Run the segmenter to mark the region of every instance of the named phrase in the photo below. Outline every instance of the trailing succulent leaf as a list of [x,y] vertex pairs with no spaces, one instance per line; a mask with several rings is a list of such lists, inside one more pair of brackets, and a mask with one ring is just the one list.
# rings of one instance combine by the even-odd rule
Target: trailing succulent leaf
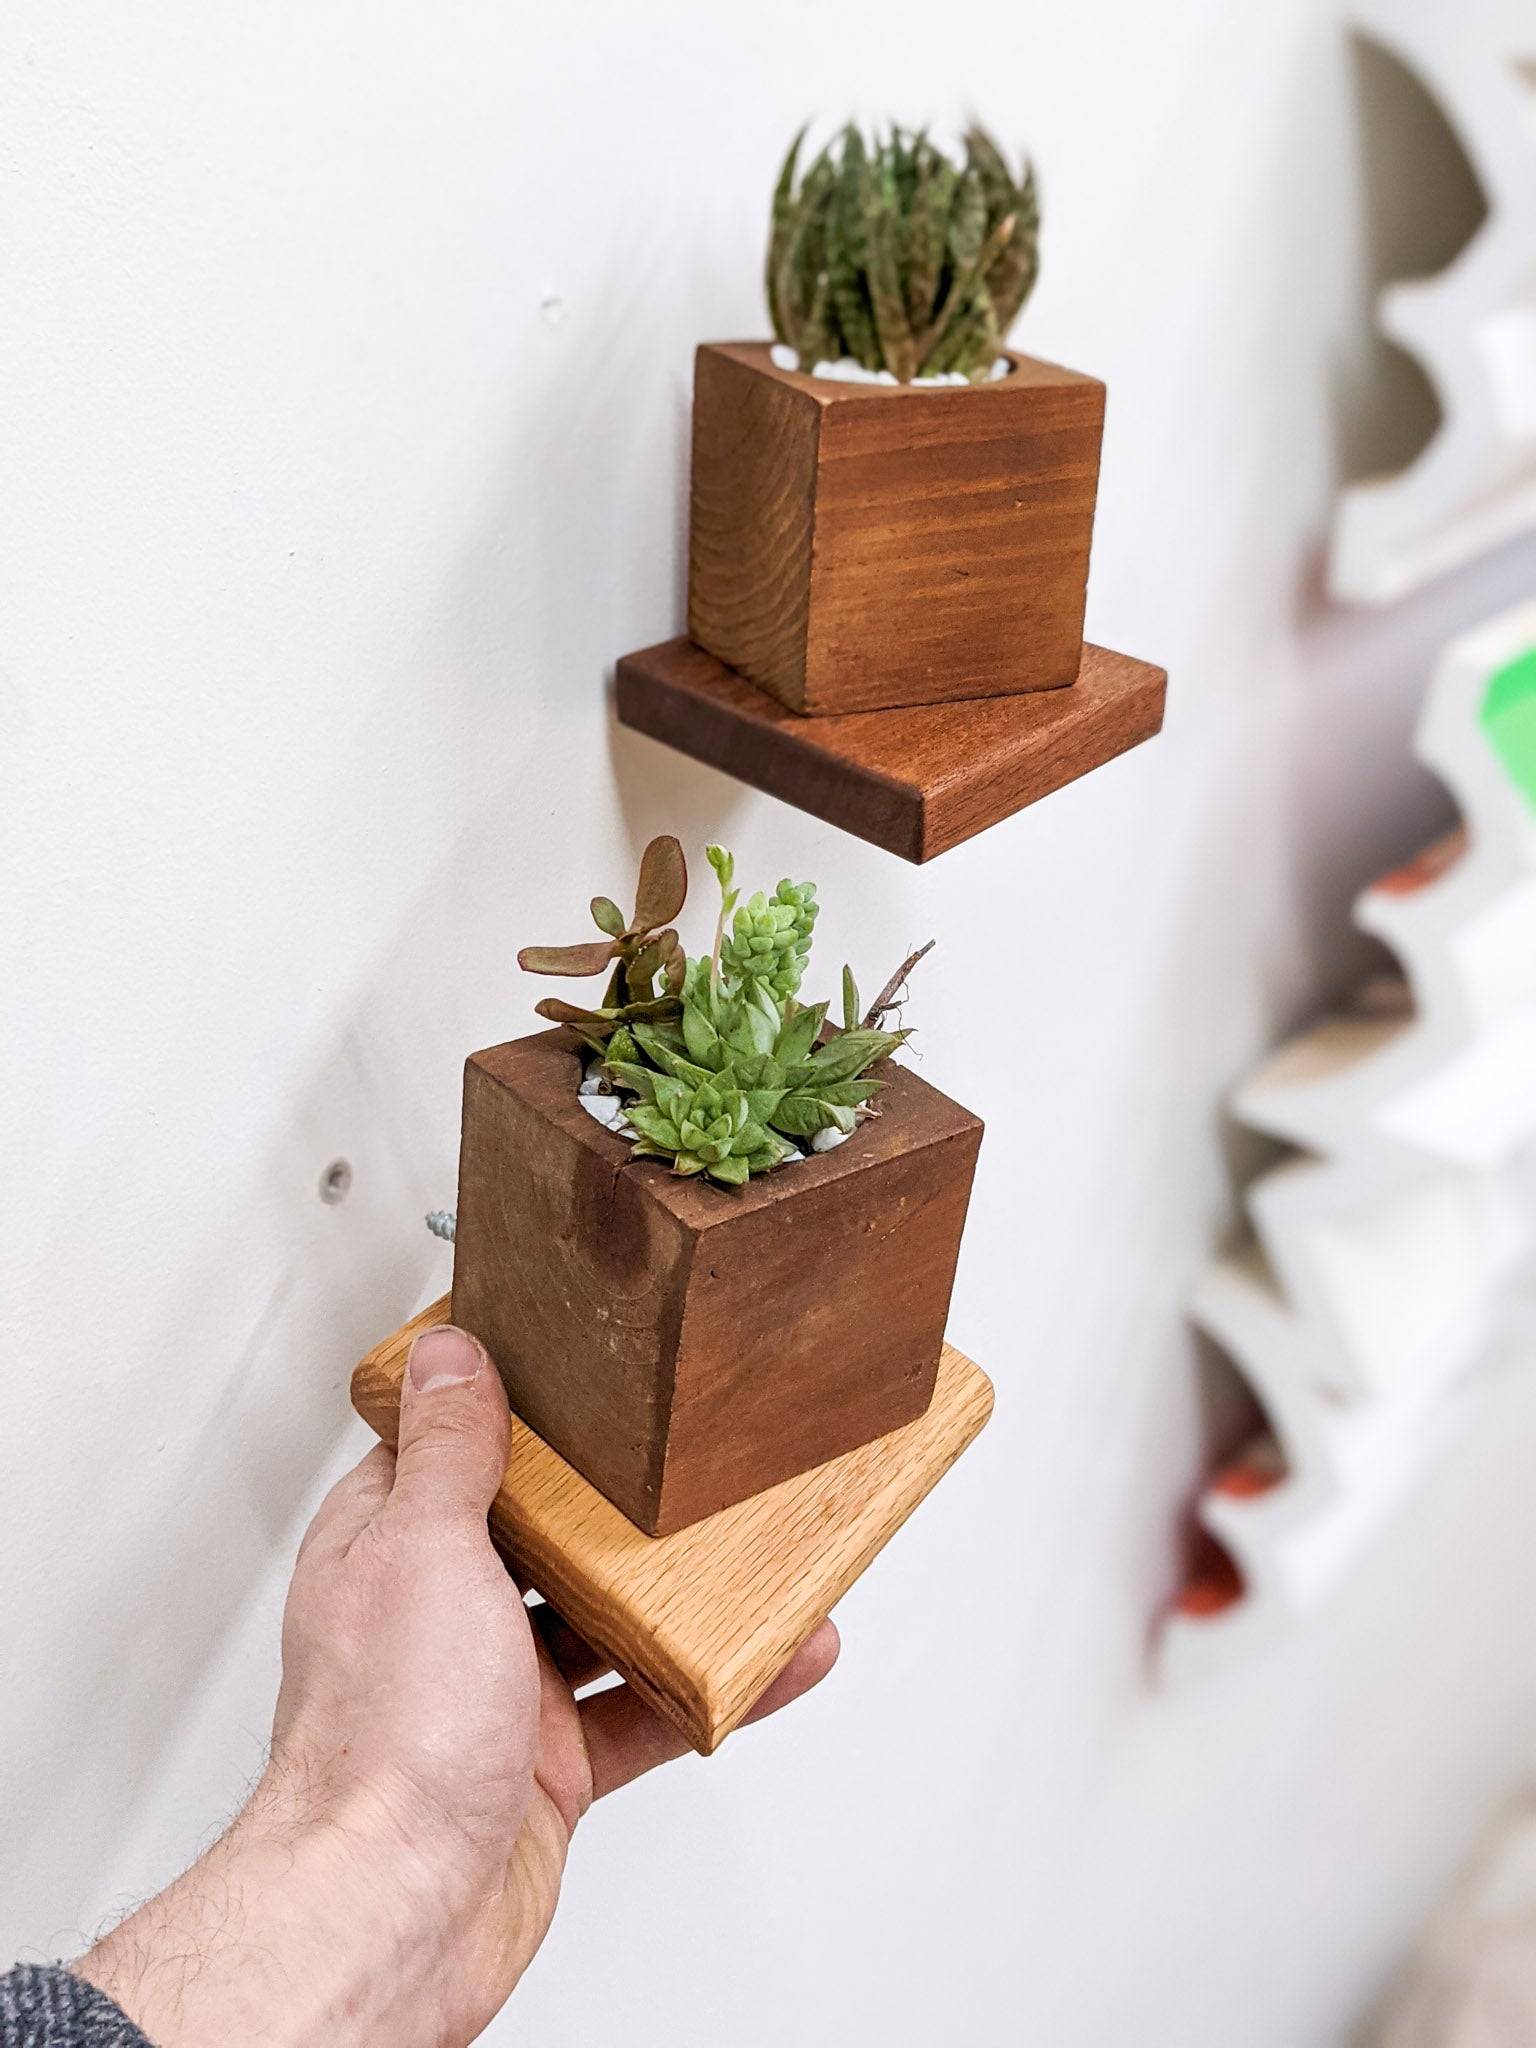
[[826,359],[851,358],[872,371],[889,370],[899,381],[956,371],[973,382],[987,378],[1004,338],[1033,288],[1038,272],[1039,206],[1033,170],[1027,163],[1016,180],[994,140],[975,124],[964,137],[965,162],[956,165],[921,131],[892,130],[869,143],[852,123],[800,173],[804,128],[791,144],[774,191],[765,283],[775,337],[796,350],[802,371]]
[[627,921],[616,903],[604,896],[593,897],[590,908],[593,921],[606,938],[563,947],[526,947],[516,956],[523,970],[549,976],[587,977],[612,970],[602,1003],[584,1008],[553,997],[536,1004],[536,1014],[572,1027],[599,1051],[617,1030],[639,1020],[672,1019],[680,1014],[679,994],[687,961],[672,922],[681,912],[687,891],[686,863],[680,841],[668,834],[652,840],[642,854],[633,916]]
[[742,906],[731,854],[713,845],[706,851],[722,892],[712,953],[687,962],[671,923],[682,907],[687,875],[676,840],[654,841],[644,857],[634,916],[627,921],[608,898],[593,899],[592,914],[605,940],[568,948],[528,948],[518,958],[531,972],[593,974],[613,965],[604,1003],[588,1010],[551,998],[537,1005],[540,1014],[568,1025],[602,1056],[601,1075],[632,1099],[625,1107],[637,1157],[666,1158],[677,1173],[735,1186],[783,1164],[822,1131],[852,1132],[883,1084],[875,1070],[909,1034],[877,1028],[881,1016],[860,1021],[858,989],[848,968],[843,973],[843,1029],[828,1033],[827,1004],[798,1002],[818,910],[813,884],[781,881],[770,899],[759,891]]

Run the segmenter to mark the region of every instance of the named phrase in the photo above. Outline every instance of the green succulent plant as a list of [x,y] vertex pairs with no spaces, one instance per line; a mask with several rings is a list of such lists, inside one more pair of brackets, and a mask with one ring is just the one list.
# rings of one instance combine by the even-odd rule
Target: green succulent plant
[[753,1092],[742,1088],[732,1071],[671,1074],[638,1065],[616,1076],[639,1097],[627,1109],[628,1120],[640,1136],[634,1155],[669,1158],[677,1175],[706,1174],[727,1184],[743,1184],[753,1171],[766,1171],[781,1163],[791,1149],[754,1113]]
[[782,1000],[797,994],[808,963],[812,933],[819,908],[813,884],[794,884],[786,878],[779,883],[771,899],[757,891],[745,906],[736,909],[730,930],[722,934],[721,953],[722,970],[748,986],[763,986]]
[[[605,1004],[590,1011],[546,999],[537,1012],[567,1025],[602,1055],[601,1076],[625,1096],[636,1156],[666,1159],[678,1175],[704,1175],[727,1187],[783,1165],[824,1130],[852,1133],[884,1083],[875,1070],[910,1034],[882,1027],[909,960],[863,1019],[853,973],[843,969],[843,1028],[827,1032],[827,1002],[804,1006],[798,1000],[818,908],[813,885],[781,881],[771,899],[759,893],[740,907],[732,856],[716,846],[707,851],[722,892],[712,953],[687,961],[669,923],[681,911],[686,872],[676,840],[657,841],[645,850],[634,918],[608,937],[614,951],[597,960],[598,946],[525,950],[519,961],[536,973],[594,973],[617,961]],[[648,921],[664,915],[669,927],[658,933]]]
[[899,381],[957,371],[973,383],[985,379],[1038,274],[1039,211],[1033,169],[1027,162],[1016,180],[997,144],[975,124],[965,133],[963,163],[955,163],[922,132],[893,129],[869,142],[851,123],[798,174],[805,128],[791,144],[774,193],[765,282],[775,337],[796,350],[800,369],[848,356],[872,371],[889,370]]

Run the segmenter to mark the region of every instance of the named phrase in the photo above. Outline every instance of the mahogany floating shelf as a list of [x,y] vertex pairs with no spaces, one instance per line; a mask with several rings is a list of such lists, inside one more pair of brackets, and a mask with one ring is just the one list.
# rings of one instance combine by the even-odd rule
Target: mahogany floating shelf
[[[780,1670],[981,1430],[992,1411],[992,1384],[969,1359],[945,1345],[933,1401],[923,1416],[895,1431],[666,1537],[647,1537],[514,1414],[510,1464],[489,1516],[492,1538],[505,1558],[647,1701],[676,1725],[696,1750],[707,1755],[739,1724]],[[354,1370],[351,1392],[356,1410],[386,1442],[397,1437],[399,1394],[411,1341],[420,1330],[449,1319],[449,1297],[442,1298],[370,1352]]]
[[1063,688],[855,714],[808,716],[790,710],[684,637],[621,657],[616,671],[616,709],[619,722],[914,863],[928,861],[1158,733],[1163,716],[1167,672],[1146,662],[1086,644],[1077,682]]

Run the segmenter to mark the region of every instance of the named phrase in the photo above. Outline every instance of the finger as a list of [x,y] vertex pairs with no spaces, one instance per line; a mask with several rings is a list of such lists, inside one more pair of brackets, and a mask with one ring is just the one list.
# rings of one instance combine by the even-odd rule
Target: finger
[[562,1679],[573,1691],[598,1679],[612,1669],[611,1661],[589,1643],[547,1602],[529,1610],[532,1623]]
[[[619,1788],[656,1766],[686,1753],[690,1745],[677,1729],[650,1708],[626,1685],[593,1696],[578,1706],[591,1769],[594,1799]],[[815,1629],[746,1717],[747,1722],[759,1720],[787,1705],[813,1687],[833,1667],[840,1647],[836,1627],[827,1619]]]
[[389,1495],[395,1466],[394,1453],[383,1443],[375,1445],[358,1465],[334,1484],[325,1497],[305,1533],[297,1554],[301,1560],[316,1542],[345,1551]]
[[661,1764],[688,1753],[690,1745],[678,1729],[653,1710],[626,1684],[593,1695],[577,1705],[591,1774],[594,1800],[609,1794]]
[[748,1725],[766,1718],[792,1703],[819,1683],[833,1668],[840,1652],[840,1638],[835,1625],[827,1618],[808,1637],[786,1667],[770,1685],[745,1717],[742,1725]]
[[560,1673],[542,1642],[536,1637],[540,1685],[540,1739],[535,1778],[558,1810],[568,1838],[592,1803],[593,1793],[590,1763],[584,1741],[579,1708],[569,1684]]
[[413,1342],[402,1384],[398,1447],[390,1507],[450,1518],[470,1515],[482,1522],[504,1476],[509,1452],[510,1416],[503,1387],[482,1346],[466,1332],[445,1323],[422,1332]]

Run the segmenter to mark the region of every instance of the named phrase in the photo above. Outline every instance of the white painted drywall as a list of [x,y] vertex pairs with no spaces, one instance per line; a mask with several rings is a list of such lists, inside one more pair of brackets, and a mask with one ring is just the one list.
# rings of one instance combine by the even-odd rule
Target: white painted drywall
[[[1232,1079],[1362,966],[1349,900],[1445,821],[1407,740],[1438,643],[1531,590],[1536,550],[1516,548],[1381,616],[1330,611],[1319,590],[1340,407],[1361,393],[1371,345],[1351,56],[1324,0],[984,0],[942,23],[856,0],[752,12],[687,0],[535,10],[472,0],[275,0],[259,9],[14,0],[0,27],[3,469],[0,473],[0,1239],[6,1321],[0,1360],[0,1946],[70,1950],[103,1914],[184,1861],[260,1762],[285,1571],[310,1504],[364,1443],[343,1404],[352,1359],[413,1304],[439,1255],[418,1218],[452,1196],[460,1057],[527,1024],[515,945],[576,935],[592,887],[618,889],[653,829],[731,842],[747,875],[814,875],[827,901],[819,957],[874,981],[910,940],[940,937],[915,1007],[928,1076],[989,1106],[1001,1067],[1025,1083],[992,1117],[955,1306],[954,1335],[997,1377],[998,1418],[974,1453],[846,1603],[840,1672],[793,1716],[638,1787],[584,1824],[558,1929],[495,2039],[647,2047],[1303,2048],[1340,2042],[1486,1810],[1536,1750],[1536,1386],[1516,1374],[1335,1599],[1267,1657],[1173,1696],[1146,1689],[1146,1644],[1204,1456],[1206,1385],[1181,1304],[1234,1206],[1218,1107]],[[1095,638],[1168,663],[1175,680],[1163,739],[920,872],[610,727],[603,687],[613,657],[679,627],[689,354],[696,339],[755,333],[765,197],[783,142],[805,113],[957,117],[970,106],[1039,156],[1046,200],[1045,274],[1018,341],[1107,376],[1112,396],[1089,622]],[[348,1201],[323,1207],[316,1181],[337,1154],[356,1168]]]

